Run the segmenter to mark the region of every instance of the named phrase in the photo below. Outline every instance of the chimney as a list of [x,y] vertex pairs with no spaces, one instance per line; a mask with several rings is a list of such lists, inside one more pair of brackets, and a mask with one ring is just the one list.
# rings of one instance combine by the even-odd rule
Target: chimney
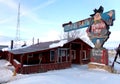
[[11,51],[13,48],[13,43],[14,43],[12,39],[11,41]]
[[39,44],[39,37],[37,40],[37,44]]

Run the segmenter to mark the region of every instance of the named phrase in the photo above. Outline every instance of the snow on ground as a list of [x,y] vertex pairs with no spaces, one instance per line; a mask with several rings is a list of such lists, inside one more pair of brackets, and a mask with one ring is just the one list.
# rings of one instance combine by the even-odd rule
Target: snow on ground
[[[19,74],[15,77],[13,75],[14,68],[8,61],[4,60],[0,60],[0,84],[3,83],[4,83],[14,80],[22,78],[26,77],[26,76]],[[24,76],[25,77],[23,77],[23,76]]]
[[[12,76],[12,72],[13,71],[9,70],[10,69],[8,65],[10,65],[8,64],[10,63],[5,60],[0,60],[0,83],[5,82],[7,82]],[[8,70],[8,68],[9,68],[9,69]]]
[[50,71],[45,73],[41,73],[33,74],[28,75],[26,78],[22,78],[17,80],[12,81],[6,84],[41,84],[39,83],[44,84],[111,84],[115,83],[118,84],[120,81],[120,75],[118,74],[112,74],[108,72],[100,70],[99,71],[95,70],[89,70],[86,65],[81,66],[79,65],[73,65],[72,68],[61,70]]
[[[0,83],[7,82],[3,84],[111,84],[116,83],[114,84],[119,84],[120,80],[120,74],[116,74],[110,73],[104,70],[97,69],[93,70],[88,69],[87,65],[72,65],[72,67],[67,69],[57,70],[49,71],[44,73],[28,74],[27,75],[17,74],[17,76],[12,76],[13,74],[10,68],[7,68],[9,67],[5,65],[8,64],[7,61],[3,60],[0,60]],[[119,71],[120,69],[120,65],[114,65],[119,67]]]

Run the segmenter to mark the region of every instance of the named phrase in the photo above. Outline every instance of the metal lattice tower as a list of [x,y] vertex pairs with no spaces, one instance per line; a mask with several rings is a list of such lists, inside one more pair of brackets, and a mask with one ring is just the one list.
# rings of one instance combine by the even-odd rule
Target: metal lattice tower
[[18,12],[17,21],[16,34],[16,40],[15,38],[16,42],[20,41],[20,4],[19,2],[18,8]]

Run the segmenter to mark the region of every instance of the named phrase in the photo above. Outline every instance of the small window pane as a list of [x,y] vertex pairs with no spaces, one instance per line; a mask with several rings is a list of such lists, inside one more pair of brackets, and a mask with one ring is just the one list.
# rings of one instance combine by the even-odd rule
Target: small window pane
[[55,56],[55,51],[50,51],[50,61],[53,61]]

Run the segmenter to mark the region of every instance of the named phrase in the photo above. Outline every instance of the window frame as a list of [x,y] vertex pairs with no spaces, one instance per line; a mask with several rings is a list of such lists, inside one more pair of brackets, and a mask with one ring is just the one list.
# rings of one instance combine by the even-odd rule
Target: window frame
[[88,60],[87,54],[85,49],[84,51],[83,49],[82,54],[83,55],[82,60]]
[[[76,50],[72,50],[72,59],[74,59],[75,61],[76,57]],[[73,53],[74,53],[74,54],[73,55]]]
[[[68,56],[69,52],[68,54],[68,48],[59,48],[58,51],[58,55],[59,57],[63,57]],[[64,54],[63,55],[63,53],[64,53]]]

